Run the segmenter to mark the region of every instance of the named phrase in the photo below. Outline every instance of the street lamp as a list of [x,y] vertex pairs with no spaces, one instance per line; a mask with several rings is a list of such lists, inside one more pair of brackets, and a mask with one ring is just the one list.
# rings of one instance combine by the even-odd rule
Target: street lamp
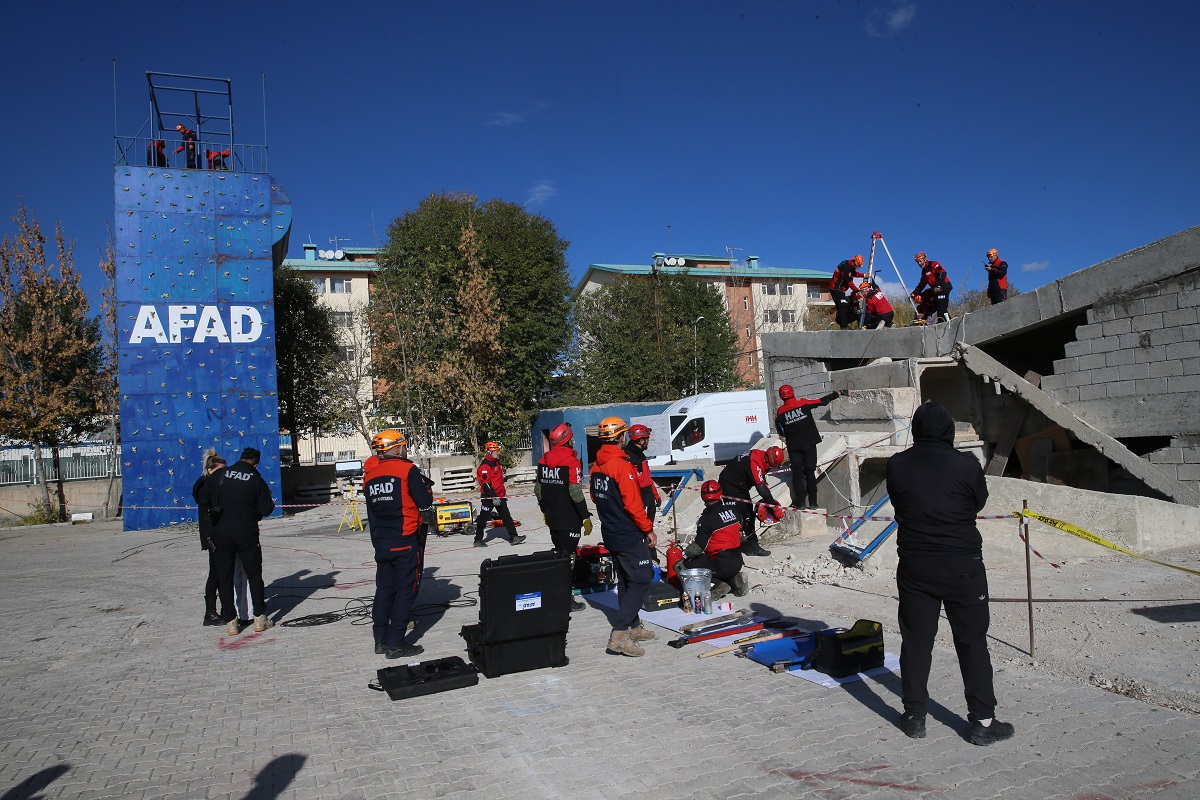
[[693,324],[694,334],[694,395],[698,395],[698,324],[706,318],[703,316],[698,316]]

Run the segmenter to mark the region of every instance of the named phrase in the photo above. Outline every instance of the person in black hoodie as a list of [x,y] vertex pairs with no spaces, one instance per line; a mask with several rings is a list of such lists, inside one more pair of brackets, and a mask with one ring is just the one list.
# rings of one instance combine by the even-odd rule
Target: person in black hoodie
[[900,660],[904,710],[900,727],[909,738],[924,738],[929,673],[940,613],[943,606],[950,624],[965,689],[972,744],[987,745],[1012,737],[1013,725],[994,719],[996,703],[992,669],[986,639],[990,621],[987,578],[982,556],[982,538],[974,520],[989,498],[983,470],[974,456],[954,450],[954,420],[942,405],[927,401],[916,410],[911,425],[914,446],[888,459],[885,481],[897,522],[899,625],[903,639]]
[[262,573],[262,554],[259,539],[259,521],[273,512],[274,504],[268,485],[256,469],[260,459],[259,450],[246,447],[236,463],[210,477],[201,489],[198,501],[214,510],[221,509],[218,518],[212,521],[212,538],[216,546],[219,596],[230,636],[237,635],[242,630],[235,611],[233,592],[235,558],[239,559],[250,585],[255,631],[263,631],[275,625],[265,611],[265,591]]
[[198,506],[198,519],[199,533],[202,550],[208,552],[209,571],[204,594],[206,609],[203,625],[210,626],[226,624],[224,615],[217,613],[218,576],[216,552],[211,533],[210,507],[207,500],[201,500],[201,490],[210,476],[219,469],[223,469],[227,465],[226,458],[211,453],[206,459],[204,473],[196,480],[191,493]]

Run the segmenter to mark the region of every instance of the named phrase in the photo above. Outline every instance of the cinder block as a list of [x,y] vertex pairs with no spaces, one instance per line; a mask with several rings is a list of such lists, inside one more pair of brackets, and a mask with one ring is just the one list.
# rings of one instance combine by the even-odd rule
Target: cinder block
[[1065,343],[1064,352],[1067,357],[1075,358],[1084,355],[1089,355],[1092,351],[1092,342],[1100,340],[1089,340],[1081,342],[1079,341]]
[[1167,392],[1167,378],[1149,378],[1136,380],[1136,391],[1137,395],[1160,394]]
[[1181,448],[1183,455],[1184,463],[1193,464],[1200,464],[1200,448],[1188,447],[1186,448]]
[[1184,333],[1183,328],[1167,328],[1159,330],[1150,331],[1150,342],[1152,346],[1163,346],[1184,341]]
[[1061,403],[1071,403],[1078,402],[1080,398],[1080,387],[1065,387],[1048,393],[1056,400]]
[[1183,448],[1173,447],[1166,447],[1147,454],[1146,458],[1152,463],[1160,465],[1177,464],[1184,464]]
[[1139,348],[1132,351],[1135,356],[1134,363],[1158,363],[1165,359],[1165,348]]
[[1063,376],[1064,380],[1062,385],[1066,387],[1077,387],[1092,384],[1090,377],[1091,371],[1077,371],[1068,373]]
[[1103,335],[1102,324],[1090,324],[1077,327],[1075,334],[1077,340],[1085,340],[1098,338]]
[[1194,359],[1186,359],[1182,361],[1184,375],[1195,375],[1200,374],[1200,358],[1196,358]]
[[1176,474],[1177,479],[1183,481],[1200,481],[1200,464],[1182,464],[1177,467]]
[[1132,349],[1124,349],[1104,354],[1105,363],[1100,366],[1121,366],[1134,364],[1136,360],[1135,355],[1138,350]]
[[1195,392],[1200,391],[1200,375],[1190,375],[1192,376],[1174,377],[1167,378],[1168,383],[1167,392]]
[[1147,379],[1150,377],[1148,364],[1136,364],[1130,363],[1118,367],[1118,375],[1121,381],[1130,380]]
[[1107,368],[1088,371],[1088,375],[1089,383],[1095,384],[1113,382],[1119,380],[1117,369],[1116,367],[1105,367]]
[[1191,289],[1180,292],[1177,296],[1177,303],[1180,308],[1200,306],[1200,289]]
[[1131,319],[1132,330],[1136,332],[1164,328],[1164,314],[1160,313],[1150,314],[1140,315]]
[[1150,378],[1162,378],[1180,376],[1184,374],[1183,361],[1160,361],[1149,364]]
[[1079,401],[1085,401],[1103,399],[1107,398],[1106,384],[1094,384],[1092,385],[1083,385],[1079,387]]
[[1134,380],[1125,380],[1125,381],[1108,382],[1106,393],[1108,398],[1131,396],[1136,394],[1136,384]]
[[1177,302],[1178,292],[1172,292],[1166,294],[1150,297],[1145,299],[1144,313],[1165,312],[1175,310],[1178,306]]
[[1118,335],[1131,332],[1132,328],[1130,319],[1126,318],[1121,318],[1102,323],[1102,331],[1103,335],[1108,336]]
[[1192,307],[1165,312],[1162,317],[1164,327],[1175,327],[1198,324],[1197,308]]
[[1093,354],[1085,356],[1079,358],[1074,365],[1060,371],[1057,366],[1058,362],[1055,362],[1056,367],[1055,372],[1065,372],[1071,370],[1084,370],[1099,369],[1109,365],[1105,354]]
[[1117,308],[1113,305],[1097,305],[1088,310],[1087,315],[1089,322],[1096,323],[1101,323],[1119,318],[1119,317],[1128,315],[1118,313]]
[[[1075,375],[1078,373],[1070,373],[1066,374],[1055,374],[1041,377],[1041,389],[1048,392],[1053,392],[1067,387],[1067,378]],[[1055,362],[1057,371],[1057,364],[1060,362]]]
[[1091,351],[1093,354],[1098,353],[1106,353],[1119,349],[1120,343],[1118,337],[1102,337],[1085,341],[1091,344]]
[[1191,358],[1200,356],[1200,341],[1186,341],[1167,345],[1166,352],[1166,356],[1168,360]]

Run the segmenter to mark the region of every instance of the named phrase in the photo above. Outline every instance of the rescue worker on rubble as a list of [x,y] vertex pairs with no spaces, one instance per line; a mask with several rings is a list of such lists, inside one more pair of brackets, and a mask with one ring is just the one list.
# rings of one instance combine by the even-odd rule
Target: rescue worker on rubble
[[731,591],[739,598],[749,593],[749,582],[742,570],[744,563],[740,550],[741,536],[741,517],[735,504],[724,500],[720,484],[713,480],[708,480],[701,486],[701,497],[705,507],[697,521],[695,538],[684,551],[684,559],[675,569],[690,569],[703,568],[711,570],[713,578],[712,596],[713,600],[722,598]]
[[376,590],[372,606],[372,628],[376,654],[384,654],[388,659],[414,656],[423,652],[423,646],[405,643],[411,613],[421,582],[425,545],[433,512],[432,483],[407,456],[407,439],[400,430],[389,429],[377,433],[372,439],[373,458],[368,460],[363,479],[363,491],[376,564]]
[[953,448],[955,423],[944,407],[931,401],[919,406],[912,419],[913,446],[889,458],[886,468],[886,486],[898,525],[897,552],[898,617],[902,638],[900,661],[904,712],[899,725],[909,738],[924,738],[932,653],[943,607],[950,626],[963,680],[971,730],[968,738],[976,745],[987,745],[1012,737],[1013,725],[995,719],[996,700],[987,637],[989,625],[988,582],[982,555],[982,539],[975,518],[987,501],[988,491],[983,471],[976,458]]
[[948,320],[948,312],[949,294],[953,287],[948,278],[948,274],[939,262],[927,259],[925,252],[917,252],[913,258],[921,270],[921,278],[911,294],[918,304],[919,310],[933,325]]
[[763,504],[775,520],[782,519],[782,508],[774,498],[766,482],[769,470],[780,466],[784,459],[784,450],[778,446],[761,449],[754,449],[742,454],[722,470],[717,479],[724,497],[734,503],[742,517],[743,533],[741,552],[745,555],[765,557],[771,553],[760,545],[755,528],[756,509],[751,505],[750,487],[755,487]]
[[[633,424],[629,431],[629,442],[624,448],[628,459],[637,472],[639,487],[647,517],[653,522],[656,511],[661,503],[661,497],[652,477],[651,471],[645,451],[648,446],[652,430],[643,424]],[[653,560],[658,561],[657,552],[652,550]]]
[[484,536],[490,522],[494,519],[502,520],[507,533],[510,545],[515,546],[526,541],[526,536],[518,535],[507,503],[503,469],[499,462],[501,446],[498,442],[490,441],[485,444],[485,457],[477,469],[476,476],[481,492],[481,508],[477,520],[477,528],[473,546],[478,547],[487,547]]
[[882,327],[892,327],[894,322],[894,310],[882,291],[872,283],[864,282],[860,287],[860,294],[864,298],[865,308],[865,315],[862,329],[876,329],[882,322]]
[[[574,561],[581,535],[590,535],[593,526],[590,513],[584,499],[581,483],[582,465],[573,446],[573,432],[569,424],[561,423],[550,430],[548,439],[551,446],[537,463],[537,478],[534,488],[535,495],[549,530],[553,551]],[[572,597],[571,605],[572,611],[582,611],[586,605]]]
[[984,267],[988,275],[987,295],[993,306],[1007,299],[1008,283],[1007,279],[1008,263],[999,258],[997,249],[988,249],[986,256],[986,262]]
[[794,388],[787,383],[779,387],[778,394],[782,402],[777,411],[775,425],[780,437],[784,439],[791,467],[792,506],[798,508],[817,509],[816,467],[817,463],[817,446],[822,440],[811,412],[847,394],[846,390],[834,391],[818,399],[796,398]]
[[851,300],[855,292],[854,278],[865,276],[856,270],[863,265],[863,256],[856,255],[849,259],[840,262],[834,270],[830,284],[830,293],[835,305],[837,324],[841,330],[847,330],[852,319]]
[[650,550],[657,545],[652,523],[645,512],[636,473],[623,448],[627,442],[628,426],[620,417],[607,417],[598,424],[598,437],[602,443],[590,474],[590,490],[600,524],[604,545],[612,555],[617,574],[618,609],[613,619],[613,628],[605,651],[610,654],[637,657],[645,653],[639,642],[655,639],[655,633],[642,624],[639,613],[654,575]]

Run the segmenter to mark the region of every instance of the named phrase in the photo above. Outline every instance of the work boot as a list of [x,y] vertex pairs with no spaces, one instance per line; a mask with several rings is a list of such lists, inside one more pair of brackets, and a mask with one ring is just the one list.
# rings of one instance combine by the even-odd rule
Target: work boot
[[900,719],[900,727],[907,737],[917,739],[921,739],[926,737],[926,716],[923,714],[917,715],[909,712],[905,712]]
[[1012,724],[993,719],[990,725],[984,726],[980,721],[973,721],[970,733],[970,739],[973,745],[987,746],[999,741],[1007,740],[1013,736],[1015,730]]
[[571,611],[575,612],[579,612],[584,610],[587,608],[586,604],[578,600],[572,599],[571,604]]
[[630,631],[619,631],[614,629],[611,634],[607,645],[606,652],[611,655],[623,655],[633,657],[640,657],[646,652],[640,647],[636,643],[630,636]]
[[718,580],[713,583],[710,592],[712,601],[719,600],[725,597],[731,590],[731,586],[723,581]]
[[472,546],[482,548],[487,547],[487,543],[481,539],[475,539]]
[[380,640],[375,640],[374,646],[375,644],[374,650],[375,654],[386,654],[386,646],[384,641]]
[[240,622],[236,617],[228,622],[227,627],[227,634],[230,636],[236,636],[241,632],[242,628]]
[[818,503],[814,500],[810,500],[806,502],[805,508],[809,510],[814,510],[818,509]]
[[402,644],[395,648],[386,648],[385,656],[389,659],[393,659],[420,655],[424,650],[423,646],[416,644]]
[[527,538],[525,535],[518,535],[511,538],[509,542],[511,546],[516,546],[521,544],[525,542]]
[[738,572],[732,579],[732,589],[735,596],[740,597],[746,596],[750,590],[749,580],[743,572]]
[[631,639],[635,642],[649,641],[657,638],[655,632],[639,622],[638,626],[631,628],[628,632]]
[[215,612],[210,610],[204,616],[203,626],[219,626],[225,624],[224,618]]
[[743,550],[743,554],[758,557],[770,557],[771,552],[762,547],[757,541],[753,546]]
[[262,632],[274,626],[276,624],[265,614],[255,616],[253,628],[257,632]]

